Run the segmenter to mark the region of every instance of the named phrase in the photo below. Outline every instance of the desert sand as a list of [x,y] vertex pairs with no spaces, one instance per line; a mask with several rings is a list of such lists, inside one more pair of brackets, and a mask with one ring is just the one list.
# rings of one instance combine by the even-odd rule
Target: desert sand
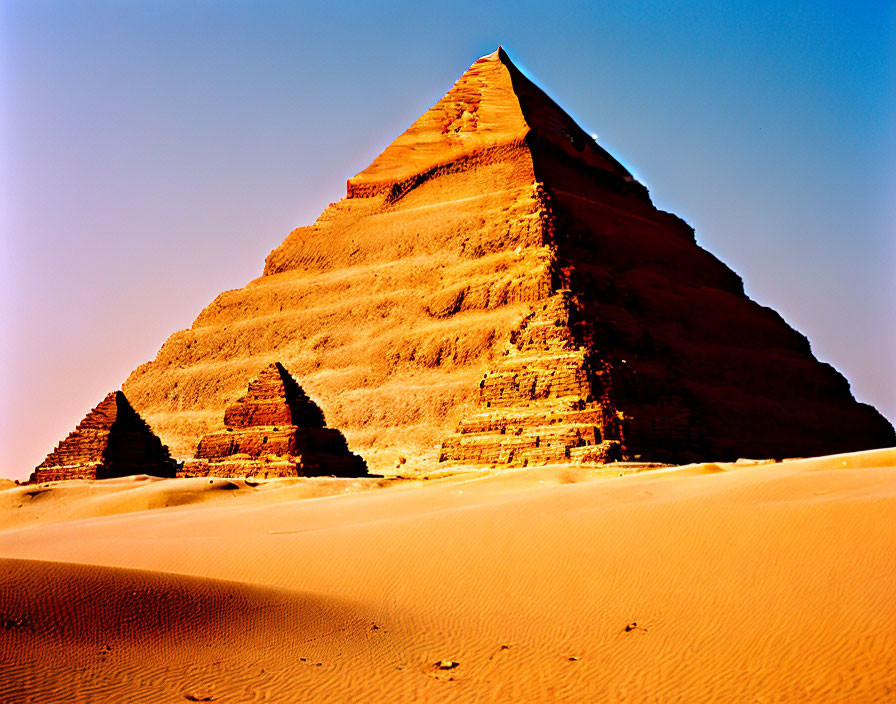
[[421,479],[160,480],[143,477],[4,488],[0,494],[0,701],[7,702],[828,702],[892,702],[896,694],[896,451],[892,449],[776,463],[703,464],[624,474],[567,467],[487,471]]

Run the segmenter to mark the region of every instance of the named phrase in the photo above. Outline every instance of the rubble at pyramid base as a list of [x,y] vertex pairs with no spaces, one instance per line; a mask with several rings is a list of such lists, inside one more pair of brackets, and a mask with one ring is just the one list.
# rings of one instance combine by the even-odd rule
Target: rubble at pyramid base
[[256,426],[240,430],[229,430],[208,435],[201,440],[195,459],[186,461],[178,476],[252,477],[265,478],[330,475],[334,476],[353,477],[366,475],[366,465],[360,457],[349,452],[343,436],[338,430],[327,428],[302,428],[295,426],[265,428]]
[[[57,466],[35,470],[28,482],[33,484],[69,480],[94,480],[102,477],[103,464],[99,462],[83,462],[85,463],[67,466]],[[129,474],[137,474],[141,472],[135,471]]]
[[324,476],[345,477],[349,478],[367,476],[366,466],[360,457],[354,456],[349,458],[335,455],[323,455],[316,453],[307,457],[300,455],[284,456],[270,455],[254,458],[248,455],[232,455],[220,460],[194,459],[186,461],[177,476],[182,478],[195,477],[242,478],[265,479]]

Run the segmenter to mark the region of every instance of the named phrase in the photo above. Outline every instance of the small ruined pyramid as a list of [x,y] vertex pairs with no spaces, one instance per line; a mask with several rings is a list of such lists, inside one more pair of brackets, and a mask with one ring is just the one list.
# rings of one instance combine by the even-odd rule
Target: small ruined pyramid
[[361,476],[366,474],[366,466],[362,458],[349,452],[345,439],[338,430],[327,428],[322,411],[305,393],[294,379],[280,363],[273,363],[264,368],[249,384],[247,394],[226,408],[224,415],[225,430],[206,435],[199,442],[195,460],[186,462],[181,476],[209,476],[286,477],[324,475]]
[[175,477],[178,463],[171,459],[168,450],[133,408],[120,390],[108,394],[48,456],[35,470],[29,479],[30,483],[75,479],[103,479],[141,474],[163,477]]
[[655,209],[646,190],[499,50],[475,62],[448,92],[347,185],[347,197],[327,207],[314,224],[296,230],[268,256],[263,275],[241,289],[220,294],[188,329],[172,335],[153,361],[133,371],[124,388],[175,453],[189,454],[200,436],[219,428],[226,401],[246,384],[259,358],[279,358],[293,370],[375,471],[432,466],[434,462],[496,466],[554,462],[602,462],[615,459],[675,462],[696,460],[820,455],[896,444],[893,428],[873,408],[855,401],[844,377],[812,355],[808,341],[772,311],[748,299],[738,275],[696,244],[693,230],[677,216]]

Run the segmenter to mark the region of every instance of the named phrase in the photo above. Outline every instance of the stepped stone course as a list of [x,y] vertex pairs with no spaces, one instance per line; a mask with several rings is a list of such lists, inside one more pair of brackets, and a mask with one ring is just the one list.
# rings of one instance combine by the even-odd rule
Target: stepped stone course
[[131,406],[122,391],[116,391],[107,395],[47,457],[32,473],[29,483],[77,479],[103,479],[141,474],[163,477],[174,477],[179,466],[170,456],[168,450]]
[[772,311],[746,298],[740,277],[696,243],[693,230],[678,217],[654,208],[646,188],[516,68],[502,49],[475,62],[448,93],[391,144],[368,168],[348,180],[346,198],[327,207],[314,224],[296,229],[267,258],[263,275],[242,289],[222,293],[187,330],[172,335],[153,361],[135,370],[124,386],[140,411],[177,453],[190,453],[201,436],[219,430],[223,409],[263,361],[279,358],[293,370],[375,472],[410,471],[434,464],[496,466],[552,462],[596,463],[616,459],[666,462],[817,455],[895,445],[894,428],[872,408],[854,400],[844,377],[812,356],[808,341]]
[[264,368],[249,384],[247,394],[226,408],[224,416],[225,430],[206,435],[199,442],[195,459],[185,463],[181,476],[211,476],[286,477],[319,475],[360,476],[366,474],[366,466],[362,458],[349,452],[345,439],[338,430],[326,427],[323,412],[306,394],[281,364],[273,363]]

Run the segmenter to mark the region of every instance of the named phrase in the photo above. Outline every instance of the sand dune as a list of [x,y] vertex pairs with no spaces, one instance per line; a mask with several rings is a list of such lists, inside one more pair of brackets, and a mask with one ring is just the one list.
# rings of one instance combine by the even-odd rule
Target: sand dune
[[57,563],[3,560],[0,564],[0,591],[4,596],[3,662],[0,666],[0,699],[4,701],[215,701],[223,679],[228,693],[239,701],[258,701],[264,697],[258,684],[269,681],[264,668],[285,650],[293,652],[296,666],[289,670],[291,685],[314,690],[315,679],[310,668],[334,667],[341,661],[334,655],[356,657],[368,636],[369,621],[357,610],[333,600],[274,589],[155,573]]
[[[613,477],[564,467],[460,475],[424,482],[387,482],[375,491],[318,489],[332,479],[298,481],[312,496],[284,501],[281,489],[257,487],[209,491],[213,500],[153,510],[99,513],[89,496],[68,494],[70,520],[49,524],[8,521],[0,537],[0,556],[29,562],[5,561],[0,569],[0,610],[7,626],[0,634],[1,699],[13,701],[181,701],[207,697],[216,702],[275,701],[586,702],[887,702],[896,694],[896,449],[778,463],[706,464]],[[166,492],[166,482],[142,481],[142,493]],[[460,663],[448,670],[434,664],[444,659]],[[106,501],[131,490],[106,493]]]
[[258,500],[257,494],[263,494],[265,502],[277,502],[311,498],[390,485],[401,480],[369,478],[342,479],[323,477],[310,481],[299,479],[280,479],[267,481],[209,478],[163,479],[144,475],[95,481],[64,481],[15,487],[11,482],[8,491],[0,490],[0,530],[105,516],[192,504],[222,501],[231,504]]

